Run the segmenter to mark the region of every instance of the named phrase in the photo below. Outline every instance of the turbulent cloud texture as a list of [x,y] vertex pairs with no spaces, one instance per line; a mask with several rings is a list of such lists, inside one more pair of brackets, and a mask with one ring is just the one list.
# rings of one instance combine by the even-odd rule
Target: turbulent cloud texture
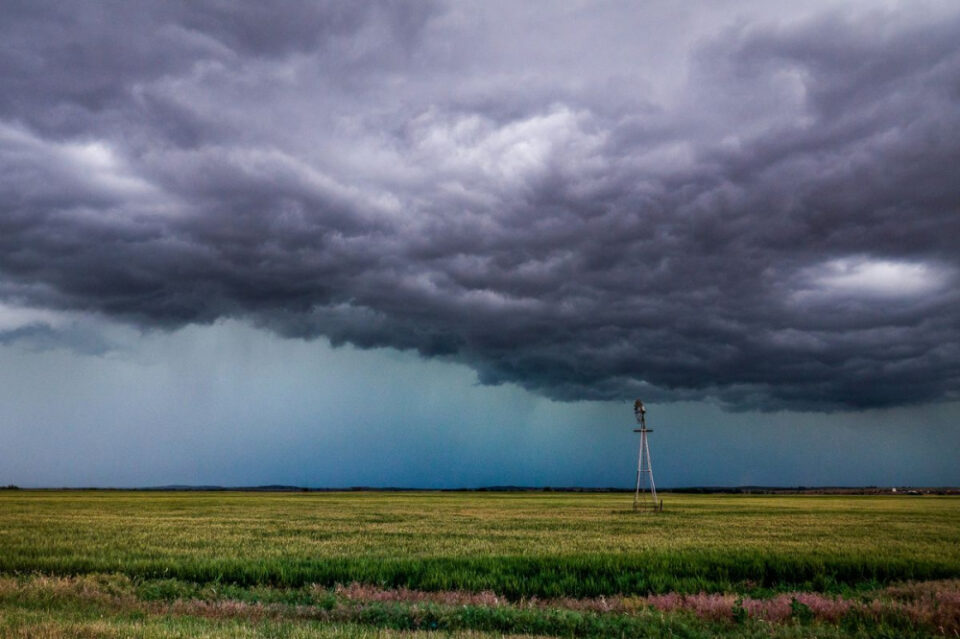
[[[237,317],[285,335],[405,349],[469,363],[484,383],[514,382],[554,399],[713,398],[735,408],[830,410],[960,398],[960,9],[953,3],[807,5],[797,14],[767,2],[751,5],[448,3],[15,2],[3,0],[0,27],[0,302],[12,307],[98,314],[147,327],[171,328]],[[41,322],[0,332],[0,343],[30,336],[47,343],[56,327]]]

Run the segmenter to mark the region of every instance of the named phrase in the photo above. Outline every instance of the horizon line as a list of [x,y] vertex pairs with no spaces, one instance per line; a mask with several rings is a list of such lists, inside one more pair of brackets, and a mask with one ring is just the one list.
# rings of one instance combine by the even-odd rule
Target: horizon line
[[[625,487],[493,485],[473,487],[433,487],[395,486],[306,486],[275,484],[232,486],[212,484],[171,484],[147,486],[21,486],[11,483],[0,487],[0,491],[90,491],[171,492],[394,492],[523,492],[634,493],[636,489]],[[960,486],[869,485],[695,485],[662,488],[657,492],[670,493],[706,493],[757,492],[762,491],[799,493],[821,491],[853,491],[889,494],[907,492],[919,492],[960,493]]]

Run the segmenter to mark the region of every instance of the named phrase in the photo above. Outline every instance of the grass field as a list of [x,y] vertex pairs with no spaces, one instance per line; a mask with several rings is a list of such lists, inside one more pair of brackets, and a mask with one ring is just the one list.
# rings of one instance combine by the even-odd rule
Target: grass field
[[[666,511],[658,515],[631,513],[629,494],[505,493],[190,493],[2,491],[0,497],[0,630],[6,636],[372,636],[435,629],[451,632],[592,636],[872,636],[949,635],[960,627],[960,499],[947,497],[665,495]],[[94,621],[102,631],[88,631]]]

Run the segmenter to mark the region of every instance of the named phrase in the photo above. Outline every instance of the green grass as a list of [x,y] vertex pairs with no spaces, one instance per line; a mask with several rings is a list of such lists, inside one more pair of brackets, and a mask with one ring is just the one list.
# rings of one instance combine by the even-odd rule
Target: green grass
[[[278,620],[252,621],[225,619],[208,619],[185,616],[164,616],[148,617],[138,614],[119,614],[106,617],[99,611],[81,612],[57,609],[39,612],[13,609],[0,616],[0,636],[43,639],[285,639],[424,639],[435,637],[436,633],[425,631],[405,631],[360,624],[332,624],[314,621],[293,622]],[[492,639],[505,636],[500,633],[465,631],[456,636],[472,639]]]
[[[499,636],[628,637],[948,637],[960,629],[960,499],[940,497],[729,496],[665,495],[667,510],[661,514],[632,514],[630,495],[451,493],[193,493],[0,491],[0,637],[211,637],[423,637],[441,635],[483,638]],[[953,580],[888,587],[894,581]]]
[[[160,597],[144,597],[144,583],[137,584],[123,575],[93,575],[70,578],[34,576],[0,577],[0,637],[68,637],[290,637],[385,637],[420,638],[435,635],[479,638],[509,636],[695,638],[718,637],[932,637],[942,633],[950,636],[960,628],[960,608],[946,614],[929,609],[919,616],[917,608],[878,600],[851,609],[841,618],[828,622],[794,600],[797,613],[778,621],[744,616],[698,616],[691,610],[664,612],[638,602],[621,600],[619,607],[599,611],[576,608],[576,602],[531,605],[489,604],[397,600],[379,601],[370,598],[380,591],[324,591],[315,587],[296,595],[308,602],[276,603],[290,594],[262,589],[194,589],[186,599],[171,591]],[[922,589],[899,594],[908,603],[931,593]],[[937,584],[936,589],[960,593],[956,584]]]
[[58,575],[121,573],[138,580],[177,579],[185,582],[292,587],[358,582],[426,590],[491,590],[512,598],[684,592],[815,590],[829,592],[872,587],[903,579],[960,578],[960,499],[946,497],[665,495],[666,511],[659,515],[629,513],[631,497],[623,494],[501,493],[217,493],[41,492],[0,492],[0,572],[8,574],[39,572]]
[[[749,624],[731,629],[714,625],[699,625],[678,620],[663,623],[653,620],[624,628],[602,627],[611,634],[584,635],[572,633],[565,629],[552,635],[521,634],[496,630],[477,630],[447,627],[428,630],[396,629],[387,624],[392,620],[389,614],[377,615],[373,623],[331,623],[311,621],[209,619],[186,616],[145,616],[138,614],[105,614],[97,611],[80,612],[57,609],[42,612],[9,608],[0,618],[0,636],[43,639],[290,639],[432,639],[437,636],[470,639],[492,639],[506,637],[566,636],[625,637],[707,639],[713,637],[737,637],[775,639],[826,639],[848,637],[867,639],[903,639],[932,637],[936,635],[901,628],[874,625],[866,627],[846,629],[820,624],[772,627],[761,624]],[[555,628],[549,618],[534,625],[544,628]]]

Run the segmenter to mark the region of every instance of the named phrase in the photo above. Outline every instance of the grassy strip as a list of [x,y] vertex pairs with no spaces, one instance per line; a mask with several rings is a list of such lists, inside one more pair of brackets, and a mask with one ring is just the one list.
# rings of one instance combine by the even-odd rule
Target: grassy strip
[[0,636],[9,637],[56,639],[74,637],[166,639],[176,637],[269,637],[274,639],[312,637],[431,637],[442,631],[445,636],[468,637],[539,636],[574,637],[631,637],[705,639],[709,637],[830,638],[836,637],[925,639],[937,635],[897,622],[851,621],[841,626],[816,623],[773,625],[750,621],[739,624],[704,623],[687,615],[650,615],[640,618],[608,617],[561,611],[545,612],[474,609],[442,610],[431,607],[411,607],[379,604],[360,608],[333,621],[278,614],[265,618],[239,616],[231,617],[224,606],[198,610],[184,605],[162,612],[117,611],[101,608],[48,607],[40,610],[0,604]]
[[879,557],[818,557],[733,551],[654,552],[630,555],[599,555],[534,557],[518,556],[491,556],[472,558],[433,557],[389,559],[357,558],[249,560],[238,559],[166,561],[142,559],[119,563],[101,558],[0,556],[0,572],[10,574],[38,572],[60,575],[118,572],[139,580],[172,578],[188,582],[291,587],[358,582],[389,588],[404,587],[417,590],[491,590],[513,599],[527,597],[592,597],[617,594],[784,591],[795,590],[837,592],[850,587],[882,585],[898,581],[960,578],[960,566],[951,562],[917,561]]
[[[103,617],[100,613],[77,613],[72,611],[54,610],[40,612],[0,607],[0,636],[27,639],[195,639],[430,639],[439,636],[456,637],[462,639],[517,639],[531,636],[469,630],[454,630],[440,634],[436,631],[400,630],[356,624],[335,624],[313,621],[210,619],[187,616],[153,615],[120,615]],[[737,637],[749,639],[858,639],[889,638],[920,639],[929,635],[901,632],[894,628],[877,627],[844,629],[816,624],[807,626],[769,627],[755,624],[728,628],[696,629],[671,635],[645,633],[637,636],[650,637]]]
[[[212,619],[187,616],[124,614],[103,617],[100,611],[81,612],[68,610],[33,611],[0,606],[0,636],[26,639],[194,639],[433,639],[437,633],[426,631],[404,631],[353,624],[332,624],[321,622],[272,620],[255,622],[233,619]],[[465,639],[496,639],[505,635],[466,631],[456,635]]]
[[[960,625],[956,612],[946,619],[952,626],[936,625],[932,620],[944,621],[943,615],[928,617],[928,623],[918,623],[902,605],[863,605],[846,608],[842,615],[826,623],[817,618],[817,611],[795,600],[789,617],[772,624],[748,615],[740,598],[718,618],[715,609],[699,616],[688,610],[659,611],[645,604],[624,615],[623,611],[606,613],[540,606],[486,605],[441,605],[429,602],[377,601],[348,600],[339,594],[309,589],[309,595],[319,606],[250,602],[259,597],[275,601],[287,595],[256,589],[246,592],[248,602],[225,598],[233,593],[205,591],[206,599],[145,600],[141,596],[162,593],[118,575],[94,576],[71,579],[36,576],[19,580],[0,579],[0,622],[11,612],[45,611],[53,615],[106,613],[110,618],[120,620],[144,616],[195,617],[220,620],[231,619],[263,624],[322,622],[338,624],[354,624],[405,631],[427,630],[488,632],[580,637],[636,636],[657,637],[758,636],[822,636],[921,637],[954,634]],[[907,602],[950,587],[949,597],[956,595],[955,584],[910,585],[887,593]],[[377,595],[355,590],[349,596]]]

